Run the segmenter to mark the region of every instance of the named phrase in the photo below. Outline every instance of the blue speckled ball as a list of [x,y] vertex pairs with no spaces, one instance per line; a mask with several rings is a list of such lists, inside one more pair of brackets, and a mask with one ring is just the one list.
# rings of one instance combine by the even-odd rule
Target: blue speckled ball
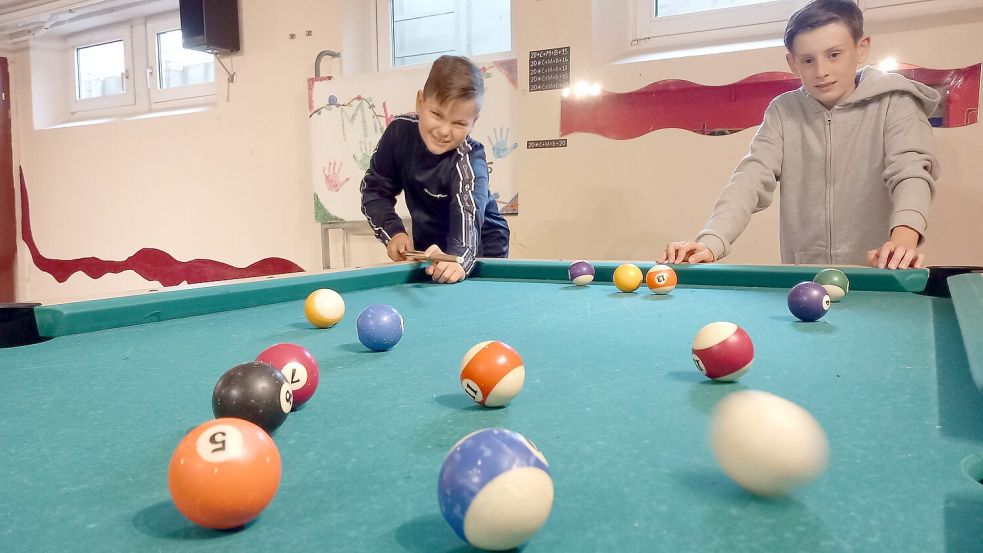
[[403,334],[404,326],[402,317],[396,309],[391,306],[382,304],[376,304],[368,307],[361,312],[356,322],[357,334],[360,341],[367,348],[374,351],[386,351],[392,349],[399,341]]
[[456,443],[449,452],[440,471],[438,486],[438,500],[442,514],[455,533],[474,547],[489,550],[508,550],[525,543],[545,524],[551,510],[553,498],[553,485],[548,464],[541,452],[521,434],[503,428],[488,428],[471,433]]

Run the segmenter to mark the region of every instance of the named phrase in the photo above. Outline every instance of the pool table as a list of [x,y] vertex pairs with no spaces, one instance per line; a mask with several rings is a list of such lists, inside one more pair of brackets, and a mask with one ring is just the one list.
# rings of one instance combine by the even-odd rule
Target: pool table
[[[596,263],[597,279],[585,288],[567,282],[567,262],[481,260],[470,279],[456,285],[431,284],[418,264],[402,264],[214,285],[31,308],[40,343],[0,349],[3,400],[0,404],[0,551],[211,551],[470,552],[444,521],[437,507],[437,475],[449,447],[476,428],[506,427],[533,439],[549,461],[556,490],[552,514],[523,552],[983,552],[983,274],[953,275],[938,295],[925,294],[930,272],[845,268],[852,290],[817,323],[798,322],[786,309],[787,290],[820,268],[787,266],[676,266],[680,284],[671,294],[621,293],[610,283],[615,263]],[[279,341],[301,344],[317,356],[321,369],[320,389],[273,434],[284,463],[279,492],[258,519],[237,531],[214,531],[195,526],[176,511],[169,497],[166,472],[172,451],[188,430],[211,418],[211,392],[221,373]],[[723,475],[711,452],[707,428],[714,405],[726,395],[745,388],[770,391],[803,406],[819,420],[830,442],[830,465],[822,476],[781,498],[760,498],[747,493]],[[525,387],[508,407],[483,409],[464,394],[458,381],[460,359],[472,345],[492,338],[516,347],[527,368]],[[751,370],[735,383],[711,382],[695,369],[689,348],[698,328],[721,319],[744,327],[756,344]],[[362,308],[375,303],[391,304],[405,317],[405,335],[393,351],[370,353],[356,339],[355,321]],[[348,310],[338,326],[317,330],[304,319],[303,301],[312,290],[326,287],[342,293]]]

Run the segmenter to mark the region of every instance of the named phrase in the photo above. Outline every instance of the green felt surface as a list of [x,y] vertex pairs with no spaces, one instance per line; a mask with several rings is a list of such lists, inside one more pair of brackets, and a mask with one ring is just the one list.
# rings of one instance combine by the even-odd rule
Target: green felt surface
[[[785,308],[785,289],[725,287],[727,273],[720,270],[718,286],[679,287],[669,296],[618,293],[609,283],[578,288],[563,282],[480,278],[451,286],[417,283],[394,284],[346,292],[347,317],[334,329],[315,330],[303,319],[301,286],[294,300],[186,318],[64,336],[33,346],[0,350],[4,400],[0,404],[0,551],[183,551],[244,550],[432,552],[468,551],[439,516],[435,480],[445,453],[457,439],[478,428],[504,425],[535,440],[550,461],[557,492],[553,512],[544,529],[522,550],[529,552],[677,551],[983,551],[983,487],[969,473],[983,472],[983,397],[971,382],[966,349],[952,300],[901,292],[852,292],[819,323],[797,323]],[[223,371],[284,340],[306,346],[321,362],[321,386],[309,404],[291,416],[274,436],[283,457],[284,476],[278,495],[259,519],[239,532],[215,532],[194,527],[170,506],[165,471],[174,447],[189,428],[210,418],[210,391]],[[740,490],[720,472],[710,453],[707,431],[711,409],[725,394],[748,388],[774,392],[809,409],[825,428],[831,443],[831,466],[820,479],[779,500],[758,499]],[[508,408],[493,410],[475,408],[456,380],[461,356],[474,342],[500,338],[518,349],[527,367],[526,388]],[[741,324],[756,342],[756,363],[739,384],[708,383],[693,367],[689,347],[696,330],[717,319]],[[406,335],[391,353],[369,353],[358,343],[354,330],[357,313],[371,303],[390,303],[402,312]],[[412,280],[411,270],[398,269],[396,279]],[[552,263],[529,271],[554,271]]]
[[963,335],[964,344],[969,362],[971,373],[978,389],[983,393],[983,273],[972,273],[949,277],[948,282],[958,320],[961,327],[968,330]]

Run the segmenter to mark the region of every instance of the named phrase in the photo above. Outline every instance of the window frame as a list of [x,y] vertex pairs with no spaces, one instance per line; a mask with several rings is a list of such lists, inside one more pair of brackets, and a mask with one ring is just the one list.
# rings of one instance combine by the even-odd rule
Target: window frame
[[217,93],[216,83],[217,79],[216,65],[213,58],[213,81],[205,83],[160,89],[160,62],[157,37],[159,33],[181,29],[179,13],[171,13],[146,19],[147,61],[148,65],[145,69],[146,81],[149,94],[149,101],[151,109],[155,108],[181,106],[198,102],[204,98],[213,98]]
[[781,23],[783,26],[789,15],[799,3],[797,0],[775,0],[766,3],[710,10],[685,14],[657,17],[651,16],[658,0],[636,0],[634,42],[697,33],[712,33],[713,37],[703,37],[713,40],[726,40],[748,35],[747,26]]
[[878,21],[882,19],[896,19],[921,16],[949,11],[957,11],[982,7],[977,0],[856,0],[864,12],[865,20]]
[[[374,0],[376,40],[376,62],[378,71],[400,70],[406,68],[416,68],[425,63],[431,63],[430,61],[401,65],[394,64],[392,12],[392,0]],[[467,31],[471,13],[470,8],[471,0],[456,0],[457,6],[454,12],[458,14],[457,21],[457,31],[459,38],[454,53],[467,56],[476,63],[512,57],[512,49],[504,51],[485,53],[478,55],[473,55],[460,52],[457,48],[461,46],[462,41],[467,41],[471,38]],[[510,44],[512,44],[511,35],[511,20],[510,23]]]
[[[68,66],[72,72],[70,82],[70,114],[76,114],[105,109],[130,107],[136,105],[136,93],[133,76],[133,50],[132,29],[129,24],[118,24],[69,36],[68,39]],[[124,59],[124,93],[83,99],[78,99],[79,83],[78,50],[90,47],[118,41],[123,41]]]
[[[780,40],[785,28],[789,15],[803,4],[799,0],[776,0],[770,3],[719,9],[675,16],[652,17],[657,0],[634,0],[633,20],[630,24],[631,34],[626,54],[631,55],[640,50],[649,51],[680,50],[697,46],[718,46],[764,40],[767,45]],[[864,12],[865,23],[878,23],[882,21],[905,19],[945,12],[979,8],[978,0],[854,0]]]

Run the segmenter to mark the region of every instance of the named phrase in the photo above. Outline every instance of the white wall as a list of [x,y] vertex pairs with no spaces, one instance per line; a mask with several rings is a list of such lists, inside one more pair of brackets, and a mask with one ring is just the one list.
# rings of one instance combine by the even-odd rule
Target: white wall
[[[34,130],[31,106],[31,60],[25,51],[12,56],[12,74],[15,117],[16,164],[24,167],[31,202],[34,236],[43,254],[53,258],[95,257],[121,261],[143,247],[160,248],[182,261],[198,258],[212,259],[242,267],[266,257],[284,257],[308,269],[321,269],[319,228],[313,221],[307,122],[306,78],[313,75],[314,56],[322,49],[341,49],[339,1],[295,0],[280,3],[263,0],[240,0],[242,51],[230,60],[238,77],[226,102],[222,69],[216,68],[221,90],[216,104],[207,112],[68,128]],[[35,267],[22,243],[18,255],[17,298],[49,301],[134,289],[160,288],[129,272],[94,280],[78,272],[62,285]],[[324,70],[337,70],[326,60]]]
[[[207,112],[71,128],[34,130],[31,106],[30,58],[23,52],[11,53],[15,163],[24,167],[31,196],[34,233],[43,254],[54,258],[97,257],[121,260],[143,247],[159,247],[180,260],[211,258],[242,267],[265,257],[284,257],[312,271],[321,267],[319,229],[313,221],[305,80],[313,74],[313,58],[322,49],[342,50],[345,71],[371,65],[373,56],[344,50],[365,43],[354,36],[342,37],[343,20],[349,33],[364,33],[371,20],[347,10],[368,5],[350,0],[241,0],[242,52],[231,60],[238,75],[227,103],[223,89],[214,108]],[[755,130],[751,129],[728,137],[706,137],[679,130],[661,130],[631,141],[615,141],[591,135],[572,135],[566,149],[515,150],[522,215],[508,219],[513,227],[512,255],[519,258],[654,259],[668,240],[690,237],[701,226]],[[681,78],[707,84],[727,84],[761,71],[785,70],[782,48],[621,65],[602,65],[614,55],[611,35],[625,28],[615,19],[594,27],[590,17],[614,17],[625,10],[606,10],[601,0],[543,0],[513,2],[513,49],[519,61],[519,91],[527,89],[528,50],[572,45],[573,77],[600,80],[609,91],[629,91],[662,79]],[[983,219],[977,215],[983,210],[983,124],[937,131],[944,173],[933,213],[927,250],[932,263],[983,263]],[[983,60],[983,22],[932,18],[931,27],[913,30],[874,29],[874,59],[892,55],[902,61],[936,68],[966,66]],[[130,272],[94,280],[78,273],[62,284],[35,268],[22,243],[18,255],[17,297],[21,300],[52,300],[155,287]],[[556,137],[559,132],[559,91],[520,93],[515,141]],[[777,263],[777,208],[756,215],[728,262]],[[371,239],[353,243],[353,259],[378,259],[380,246]],[[325,60],[324,72],[338,73],[337,61]]]

